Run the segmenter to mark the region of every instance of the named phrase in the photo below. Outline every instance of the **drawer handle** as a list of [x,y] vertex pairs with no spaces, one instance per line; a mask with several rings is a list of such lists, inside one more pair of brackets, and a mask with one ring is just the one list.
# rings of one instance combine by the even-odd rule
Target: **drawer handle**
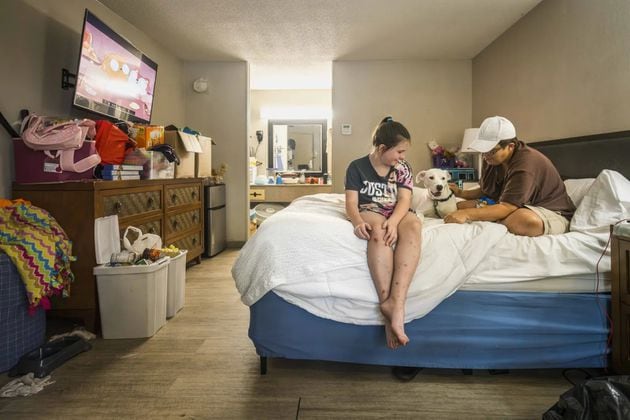
[[147,200],[147,208],[149,208],[149,209],[153,208],[154,201],[153,197],[149,197]]
[[176,194],[172,194],[171,199],[172,203],[175,203],[177,200],[177,196]]
[[192,191],[192,199],[196,199],[197,197],[197,193],[196,191]]
[[156,229],[154,227],[150,227],[148,230],[148,232],[154,234],[156,233]]
[[118,202],[115,202],[113,208],[115,213],[118,214],[122,209],[122,203],[120,201],[116,201]]
[[197,238],[193,238],[192,240],[192,244],[195,245],[197,244]]
[[198,219],[198,217],[195,213],[192,217],[193,222],[196,223],[197,223]]
[[178,221],[176,220],[175,219],[172,223],[173,228],[176,229],[178,225]]

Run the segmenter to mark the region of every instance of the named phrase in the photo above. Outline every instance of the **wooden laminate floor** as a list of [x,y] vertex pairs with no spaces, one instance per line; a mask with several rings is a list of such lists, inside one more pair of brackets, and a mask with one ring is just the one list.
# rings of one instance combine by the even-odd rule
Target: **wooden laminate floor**
[[[268,375],[259,375],[259,359],[247,335],[249,310],[240,301],[229,271],[239,251],[228,250],[187,270],[186,306],[151,339],[115,340],[95,339],[91,351],[79,355],[54,371],[51,378],[56,382],[34,396],[0,399],[0,419],[35,418],[60,419],[133,418],[156,418],[201,419],[206,418],[267,419],[352,418],[502,419],[509,418],[536,419],[557,401],[559,395],[571,387],[559,370],[519,371],[494,376],[479,370],[469,377],[456,370],[425,369],[411,382],[403,383],[393,378],[388,367],[306,361],[270,360]],[[0,375],[0,386],[11,380],[6,375]]]

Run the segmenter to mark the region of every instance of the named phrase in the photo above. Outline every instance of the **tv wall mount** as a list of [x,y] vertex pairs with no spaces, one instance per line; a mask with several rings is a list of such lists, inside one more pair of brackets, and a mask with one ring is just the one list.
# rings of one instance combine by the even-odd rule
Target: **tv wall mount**
[[76,83],[77,75],[69,72],[66,68],[62,68],[62,78],[61,85],[62,89],[67,90],[70,88],[72,88],[76,87]]

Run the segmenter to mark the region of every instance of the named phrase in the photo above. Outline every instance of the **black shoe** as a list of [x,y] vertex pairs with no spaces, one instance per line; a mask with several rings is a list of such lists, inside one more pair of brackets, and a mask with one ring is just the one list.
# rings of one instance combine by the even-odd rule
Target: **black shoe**
[[394,377],[403,382],[408,382],[414,379],[417,375],[422,369],[418,367],[398,366],[394,366],[392,369],[392,373]]

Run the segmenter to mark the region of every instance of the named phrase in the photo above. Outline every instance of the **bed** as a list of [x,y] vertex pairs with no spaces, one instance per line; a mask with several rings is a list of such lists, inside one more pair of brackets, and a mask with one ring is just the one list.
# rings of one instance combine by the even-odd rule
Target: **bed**
[[376,294],[366,265],[365,243],[353,235],[351,225],[345,220],[343,194],[321,194],[300,198],[265,222],[242,249],[231,271],[243,301],[250,309],[249,335],[261,360],[261,373],[267,372],[267,358],[307,359],[382,365],[470,369],[595,368],[607,366],[609,357],[607,312],[610,304],[610,253],[606,248],[611,224],[630,217],[630,168],[622,162],[630,152],[630,131],[542,142],[530,144],[551,158],[563,177],[568,191],[578,208],[571,224],[571,231],[562,235],[526,238],[509,234],[502,225],[483,222],[462,225],[444,224],[439,220],[425,219],[422,257],[410,288],[407,302],[405,330],[411,341],[407,346],[394,350],[387,349]]

